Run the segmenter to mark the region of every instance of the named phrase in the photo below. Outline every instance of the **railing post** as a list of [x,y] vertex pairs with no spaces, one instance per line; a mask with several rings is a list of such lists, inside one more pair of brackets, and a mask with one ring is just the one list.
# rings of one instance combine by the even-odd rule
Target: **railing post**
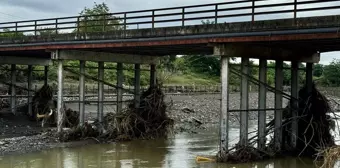
[[252,22],[256,21],[255,20],[255,0],[252,0]]
[[35,21],[35,26],[34,33],[36,37],[37,35],[37,21]]
[[79,35],[80,29],[80,19],[81,18],[77,17],[77,35]]
[[218,5],[215,5],[215,24],[217,24],[218,20]]
[[154,14],[155,16],[155,11],[153,9],[152,14],[152,29],[154,29],[154,23],[155,19]]
[[182,8],[182,26],[186,25],[185,24],[185,8]]
[[17,30],[18,32],[18,22],[16,22],[15,25],[15,33],[16,37],[18,34]]
[[126,17],[127,19],[127,15],[128,14],[124,13],[124,36],[127,37],[126,35],[126,31],[127,27],[126,25],[127,21]]
[[55,34],[58,34],[58,19],[56,19],[55,26]]
[[294,0],[294,22],[296,20],[297,14],[297,0]]

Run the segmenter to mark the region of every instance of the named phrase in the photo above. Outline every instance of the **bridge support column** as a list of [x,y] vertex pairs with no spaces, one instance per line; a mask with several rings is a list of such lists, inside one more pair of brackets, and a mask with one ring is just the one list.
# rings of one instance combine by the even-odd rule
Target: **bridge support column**
[[228,85],[229,73],[229,57],[223,56],[221,58],[221,81],[222,87],[221,98],[221,104],[220,123],[220,154],[223,155],[227,153],[228,149],[228,145],[229,135],[228,133],[229,129],[229,125],[228,121],[229,117],[228,110],[228,105],[229,99],[228,101],[229,95]]
[[[249,88],[248,77],[243,75],[242,74],[241,81],[241,100],[240,109],[242,110],[240,113],[240,145],[245,146],[248,144],[248,112],[244,110],[248,110],[248,108],[249,94],[248,96]],[[243,57],[241,61],[241,70],[243,74],[249,74],[249,58],[245,58]]]
[[32,72],[33,68],[32,65],[28,65],[28,80],[27,78],[28,84],[28,92],[27,90],[28,94],[27,92],[28,97],[27,98],[28,108],[28,112],[29,116],[33,116],[32,113],[32,90],[31,92],[32,86]]
[[80,68],[79,85],[79,110],[80,114],[79,118],[79,124],[82,125],[84,124],[85,116],[85,85],[85,75],[84,77],[85,71],[85,61],[80,61]]
[[291,103],[292,110],[291,112],[293,120],[292,119],[291,130],[292,130],[291,135],[292,133],[291,140],[291,144],[292,148],[296,148],[297,141],[298,127],[297,119],[298,113],[298,85],[299,87],[298,76],[299,73],[298,68],[298,62],[292,62],[291,65],[291,95],[293,98],[290,103]]
[[118,86],[117,91],[117,108],[116,112],[118,113],[122,111],[123,99],[123,89],[122,91],[123,84],[123,80],[124,76],[123,71],[123,63],[117,63],[117,88]]
[[16,114],[16,90],[15,86],[16,82],[16,66],[17,65],[13,64],[11,66],[11,89],[10,87],[11,93],[11,112],[14,114]]
[[275,95],[275,124],[274,139],[274,143],[275,147],[277,150],[281,150],[282,142],[282,100],[283,82],[283,61],[279,60],[276,61],[275,72],[275,89],[281,92],[276,92]]
[[313,63],[306,63],[306,82],[307,90],[310,94],[312,92],[313,78]]
[[264,84],[260,84],[259,87],[259,97],[258,108],[262,110],[259,110],[258,119],[258,147],[260,150],[264,150],[265,149],[266,139],[266,110],[263,109],[266,109],[266,98],[267,90],[265,85],[267,82],[267,60],[265,59],[260,59],[259,66],[259,80]]
[[49,67],[48,66],[44,66],[44,84],[47,85],[48,83],[48,75]]
[[[101,123],[103,120],[103,108],[104,94],[103,89],[104,91],[104,86],[103,82],[98,82],[98,113],[97,117],[99,122]],[[98,62],[98,79],[102,81],[104,80],[104,62]]]
[[152,87],[156,86],[156,65],[152,64],[150,66],[150,87]]
[[138,108],[139,107],[140,99],[140,64],[135,64],[135,79],[134,86],[135,84],[134,89],[134,94],[135,108]]
[[62,132],[63,124],[63,116],[64,112],[63,99],[63,60],[57,60],[58,62],[58,90],[57,107],[57,129],[58,133]]

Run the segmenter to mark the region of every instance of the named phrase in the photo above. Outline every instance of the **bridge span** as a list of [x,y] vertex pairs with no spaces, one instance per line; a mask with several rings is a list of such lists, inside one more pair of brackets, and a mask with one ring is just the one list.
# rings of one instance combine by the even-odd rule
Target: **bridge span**
[[[156,80],[155,69],[159,57],[169,55],[183,55],[192,54],[217,56],[221,58],[222,67],[221,72],[222,91],[221,110],[221,151],[227,151],[229,147],[228,142],[228,93],[229,61],[230,57],[238,57],[242,59],[240,76],[242,80],[241,85],[240,126],[240,143],[246,145],[248,138],[248,114],[243,111],[249,111],[248,104],[248,92],[250,80],[249,73],[249,58],[259,59],[259,105],[258,132],[259,138],[258,147],[262,149],[265,145],[266,110],[266,94],[269,86],[266,85],[266,78],[267,60],[276,60],[275,74],[276,78],[274,90],[275,94],[275,144],[278,149],[282,144],[282,114],[283,82],[283,61],[291,61],[291,97],[296,99],[298,95],[298,63],[307,63],[306,72],[306,83],[311,89],[313,64],[320,60],[320,53],[324,52],[340,50],[340,0],[316,1],[306,1],[294,0],[282,2],[267,0],[239,0],[229,2],[136,11],[114,13],[92,16],[78,16],[0,23],[0,64],[12,64],[12,71],[15,71],[15,64],[29,65],[27,70],[31,72],[32,65],[38,65],[49,66],[52,60],[58,62],[58,109],[62,106],[63,98],[63,60],[80,60],[80,72],[84,72],[85,61],[98,61],[98,77],[99,81],[98,104],[99,121],[102,121],[102,116],[104,62],[117,62],[117,86],[122,87],[122,63],[135,64],[135,101],[139,103],[140,64],[150,64],[150,85],[154,85]],[[80,105],[81,123],[84,123],[84,89],[85,77],[82,73],[79,78],[80,84]],[[12,84],[12,112],[15,113],[15,86]],[[117,101],[122,100],[122,90],[117,88]],[[295,120],[292,125],[293,135],[297,130],[297,125]],[[296,145],[297,139],[293,137],[291,141],[292,146]],[[122,109],[121,103],[117,102],[117,112]],[[292,100],[292,106],[296,106],[296,102]],[[62,123],[62,118],[58,118],[58,123]],[[14,76],[11,83],[15,83]],[[31,78],[27,81],[31,84]],[[58,110],[58,116],[62,111]]]

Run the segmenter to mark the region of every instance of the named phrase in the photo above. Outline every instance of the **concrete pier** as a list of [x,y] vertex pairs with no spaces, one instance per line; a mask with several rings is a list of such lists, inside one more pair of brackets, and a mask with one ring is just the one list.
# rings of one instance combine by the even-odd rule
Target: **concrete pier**
[[100,123],[103,121],[103,115],[104,117],[103,110],[104,93],[104,86],[103,82],[100,82],[100,81],[104,81],[104,62],[98,62],[98,79],[100,80],[98,83],[98,113],[97,118]]
[[275,72],[275,89],[277,90],[275,94],[275,112],[274,116],[275,122],[274,141],[274,145],[276,149],[276,150],[280,150],[282,145],[282,101],[283,81],[283,62],[282,60],[278,60],[276,61]]
[[80,68],[79,85],[79,111],[80,115],[79,116],[79,124],[82,125],[84,124],[85,114],[85,82],[85,75],[84,77],[85,72],[85,68],[86,62],[81,60],[80,63]]
[[12,84],[10,88],[11,90],[11,102],[10,100],[11,104],[10,102],[11,108],[11,112],[14,114],[16,114],[16,86],[15,88],[16,80],[16,66],[17,65],[13,64],[11,66],[11,84]]
[[290,101],[292,109],[291,111],[292,117],[293,118],[291,126],[292,133],[291,140],[291,145],[294,149],[296,146],[297,142],[298,126],[297,121],[298,111],[293,109],[298,109],[298,98],[299,82],[298,78],[299,80],[298,73],[299,75],[298,64],[300,63],[296,62],[292,62],[291,65],[291,95],[293,99]]
[[117,88],[118,86],[117,91],[117,107],[116,112],[118,113],[122,111],[123,101],[122,103],[123,99],[123,89],[122,91],[124,77],[123,70],[123,64],[121,63],[117,63]]
[[152,64],[150,66],[150,87],[154,87],[156,84],[156,65]]
[[135,76],[134,87],[134,94],[135,108],[138,108],[139,107],[140,99],[140,64],[135,64],[135,74],[134,78]]
[[28,86],[27,90],[28,88],[27,92],[28,111],[29,116],[33,116],[32,113],[32,99],[33,94],[31,90],[32,90],[32,79],[33,81],[32,76],[33,69],[32,65],[28,65],[28,73],[27,73],[28,75],[27,80]]
[[[241,78],[241,99],[240,110],[242,110],[240,113],[240,145],[245,146],[247,145],[248,141],[248,111],[245,111],[249,109],[248,107],[249,105],[248,100],[249,102],[249,96],[248,91],[249,93],[249,88],[248,77],[247,77],[243,75]],[[249,74],[249,58],[242,58],[241,61],[241,70],[243,74]]]
[[222,56],[221,59],[221,81],[222,87],[221,100],[221,104],[220,123],[220,152],[223,154],[227,152],[228,150],[228,146],[229,136],[228,132],[229,130],[229,126],[228,122],[229,122],[228,106],[229,90],[228,92],[229,74],[228,76],[229,70],[229,59],[231,58],[224,56]]
[[58,132],[62,132],[63,124],[63,116],[64,112],[63,103],[63,60],[57,60],[58,64],[58,87],[57,104],[57,130]]
[[258,115],[258,148],[263,150],[265,148],[266,140],[266,98],[267,90],[265,85],[264,84],[267,83],[267,60],[263,59],[260,59],[259,66],[259,81],[264,83],[259,85],[259,93],[258,106],[259,110]]

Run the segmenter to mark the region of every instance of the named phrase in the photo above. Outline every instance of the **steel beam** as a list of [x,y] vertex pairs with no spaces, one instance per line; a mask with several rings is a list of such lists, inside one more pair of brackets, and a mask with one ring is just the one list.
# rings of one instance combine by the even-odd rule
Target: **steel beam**
[[156,65],[152,64],[150,66],[150,87],[152,87],[156,86]]
[[29,57],[11,56],[0,56],[0,64],[9,64],[26,65],[32,65],[47,66],[51,64],[52,64],[52,60],[48,58],[43,58]]
[[140,99],[140,64],[135,64],[135,73],[134,92],[135,108],[138,108],[139,107]]
[[79,107],[80,117],[79,121],[80,125],[83,125],[85,120],[85,102],[84,104],[85,98],[85,75],[84,77],[85,71],[85,61],[80,61],[80,68],[79,85]]
[[292,133],[291,140],[291,144],[292,148],[296,148],[297,141],[298,127],[297,117],[298,115],[298,85],[299,87],[298,76],[299,73],[298,68],[298,62],[292,62],[291,65],[292,65],[291,72],[291,96],[296,99],[294,100],[293,98],[291,101],[291,112],[293,120],[292,119],[291,128],[291,135]]
[[[99,122],[101,123],[103,120],[103,110],[104,92],[103,93],[104,89],[104,85],[103,82],[100,82],[99,80],[98,85],[98,113],[97,117]],[[98,62],[98,79],[102,81],[105,79],[104,78],[104,62]]]
[[275,89],[282,92],[275,92],[275,122],[274,141],[274,145],[277,150],[280,150],[282,145],[282,98],[283,84],[283,61],[276,61],[275,76]]
[[117,88],[118,86],[117,91],[117,108],[116,112],[118,113],[122,111],[123,99],[123,89],[122,91],[124,77],[123,70],[123,64],[121,63],[117,63]]
[[63,60],[58,60],[58,90],[57,107],[57,130],[59,133],[62,132],[63,124],[63,115],[64,111],[63,100]]
[[28,108],[28,112],[29,116],[33,116],[32,111],[32,94],[33,96],[31,89],[32,91],[32,73],[33,69],[32,65],[28,65],[28,80],[27,78],[28,86],[27,94],[28,98],[27,96]]
[[[248,144],[248,112],[240,112],[240,145],[245,146]],[[249,97],[248,99],[249,86],[248,79],[246,76],[242,76],[241,79],[241,100],[240,109],[243,110],[248,110],[248,106]],[[249,66],[248,68],[249,62],[249,58],[244,58],[244,56],[241,60],[241,69],[242,73],[247,74],[249,74]]]
[[[266,139],[266,111],[264,110],[259,110],[258,119],[258,147],[259,149],[263,150],[265,149]],[[259,87],[259,91],[258,108],[261,109],[266,109],[266,98],[267,90],[265,85],[264,84],[260,84]],[[260,63],[259,67],[259,80],[264,83],[267,83],[267,60],[263,59],[261,59],[259,63]]]
[[228,119],[229,119],[228,110],[228,102],[229,95],[228,86],[228,82],[229,74],[228,76],[229,70],[229,57],[223,56],[221,58],[221,77],[222,87],[221,98],[222,96],[221,103],[220,123],[220,150],[221,154],[226,154],[228,150],[228,144],[229,136],[228,132],[229,128]]
[[44,84],[47,85],[48,83],[48,70],[49,70],[48,66],[45,66],[44,69]]
[[126,54],[122,54],[103,52],[84,51],[80,50],[59,50],[59,55],[55,54],[52,54],[52,59],[76,60],[94,61],[101,62],[114,62],[123,63],[142,64],[157,64],[159,59],[158,57],[152,56],[140,55]]
[[14,114],[16,114],[16,90],[15,86],[16,82],[16,66],[17,65],[13,64],[11,66],[11,85],[12,83],[11,88],[11,112]]
[[306,63],[306,82],[308,94],[309,93],[313,92],[312,91],[313,79],[313,63]]

